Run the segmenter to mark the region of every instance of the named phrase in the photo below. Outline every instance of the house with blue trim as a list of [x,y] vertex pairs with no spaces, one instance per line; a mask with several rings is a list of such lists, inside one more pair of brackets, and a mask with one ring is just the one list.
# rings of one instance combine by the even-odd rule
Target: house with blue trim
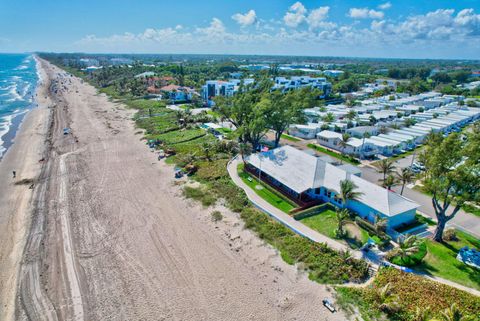
[[[300,204],[316,201],[328,202],[340,208],[346,208],[356,213],[363,218],[373,223],[380,218],[387,219],[389,228],[393,228],[408,224],[414,221],[417,209],[420,205],[396,193],[368,181],[343,168],[335,166],[315,156],[306,153],[290,146],[285,146],[268,151],[251,155],[246,158],[247,170],[264,180],[293,200],[298,200]],[[337,197],[340,192],[340,182],[347,179],[352,181],[357,187],[357,191],[362,193],[358,200],[352,200],[345,204]]]

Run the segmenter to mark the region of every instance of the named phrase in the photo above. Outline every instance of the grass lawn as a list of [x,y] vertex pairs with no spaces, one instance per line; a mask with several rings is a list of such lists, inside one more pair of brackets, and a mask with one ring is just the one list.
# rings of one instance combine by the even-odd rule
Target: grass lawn
[[[259,182],[258,179],[243,171],[243,164],[239,164],[238,171],[239,175],[245,184],[247,184],[252,190],[266,201],[277,208],[287,213],[291,210],[297,207],[295,204],[263,182]],[[259,190],[257,186],[263,187]],[[248,179],[251,178],[251,181]]]
[[480,248],[480,241],[474,237],[460,231],[455,232],[459,240],[446,242],[442,244],[428,239],[426,241],[428,252],[427,256],[424,259],[423,263],[416,267],[416,269],[439,277],[453,281],[460,284],[480,290],[480,273],[476,270],[457,260],[456,256],[460,248],[467,246],[476,248]]
[[283,134],[282,133],[281,138],[284,139],[291,141],[296,142],[300,141],[300,139],[289,135],[287,134]]
[[[328,237],[335,239],[335,231],[338,227],[336,215],[335,211],[328,209],[319,214],[301,219],[299,220],[307,226]],[[357,249],[367,242],[369,238],[375,238],[374,236],[370,236],[368,232],[351,221],[350,223],[345,224],[344,229],[350,234],[345,238],[338,241],[345,243],[353,249]]]
[[337,228],[337,221],[335,211],[328,209],[317,215],[311,216],[300,220],[302,223],[316,231],[331,238],[335,238],[335,234],[334,232]]
[[354,165],[356,165],[360,164],[360,162],[354,158],[352,157],[345,156],[327,149],[320,146],[319,145],[311,143],[307,145],[308,147],[315,150],[333,157]]

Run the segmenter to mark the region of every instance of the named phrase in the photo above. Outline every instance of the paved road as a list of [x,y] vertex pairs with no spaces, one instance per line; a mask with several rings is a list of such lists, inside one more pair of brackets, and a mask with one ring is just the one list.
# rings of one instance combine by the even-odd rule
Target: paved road
[[[470,234],[480,238],[480,218],[461,210],[449,223],[449,225],[458,228],[467,232]],[[419,211],[436,220],[435,212],[433,207],[431,198],[427,195],[407,187],[405,187],[403,195],[408,198],[421,205]],[[362,170],[362,177],[367,180],[376,183],[382,178],[382,174],[378,173],[374,168],[367,166],[363,166],[359,168]],[[411,161],[411,155],[407,159],[403,159],[395,163],[398,169]],[[401,186],[396,186],[392,189],[398,193],[401,191]]]

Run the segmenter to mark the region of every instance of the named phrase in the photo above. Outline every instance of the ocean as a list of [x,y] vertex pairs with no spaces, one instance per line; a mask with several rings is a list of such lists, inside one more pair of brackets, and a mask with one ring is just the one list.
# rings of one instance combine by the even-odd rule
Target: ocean
[[0,160],[8,148],[12,144],[17,130],[24,116],[31,108],[35,107],[35,103],[34,99],[36,87],[39,77],[37,73],[36,63],[32,54],[0,54]]

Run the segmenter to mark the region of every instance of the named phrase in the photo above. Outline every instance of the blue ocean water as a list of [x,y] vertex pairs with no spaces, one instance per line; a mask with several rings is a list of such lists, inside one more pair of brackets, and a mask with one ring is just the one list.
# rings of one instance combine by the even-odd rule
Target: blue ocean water
[[0,159],[8,147],[13,136],[11,131],[16,130],[15,126],[15,122],[22,118],[25,113],[34,106],[34,97],[37,82],[39,78],[37,74],[36,63],[32,54],[0,54]]

